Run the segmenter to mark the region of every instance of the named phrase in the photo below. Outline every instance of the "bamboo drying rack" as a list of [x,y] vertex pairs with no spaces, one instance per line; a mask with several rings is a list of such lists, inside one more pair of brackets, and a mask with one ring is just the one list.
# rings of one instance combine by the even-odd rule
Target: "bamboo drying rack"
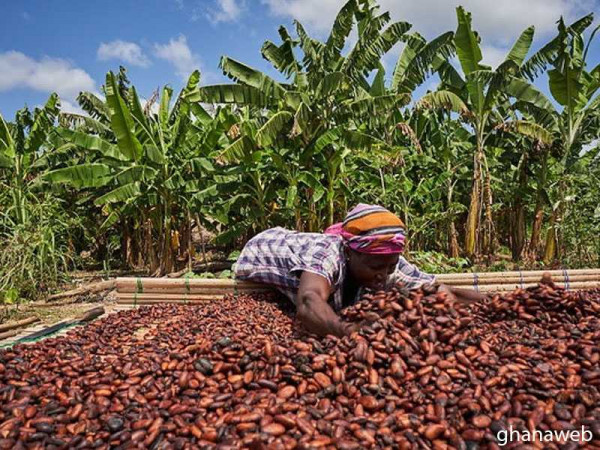
[[[149,305],[161,303],[195,303],[218,300],[228,294],[259,292],[267,292],[272,290],[267,285],[227,279],[170,278],[117,278],[116,282],[118,303],[125,305]],[[519,288],[525,288],[537,285],[544,273],[550,273],[556,285],[571,290],[600,288],[600,269],[586,269],[566,270],[534,271],[491,272],[474,273],[446,274],[435,275],[438,281],[456,287],[473,289],[482,292],[496,292],[509,291]]]

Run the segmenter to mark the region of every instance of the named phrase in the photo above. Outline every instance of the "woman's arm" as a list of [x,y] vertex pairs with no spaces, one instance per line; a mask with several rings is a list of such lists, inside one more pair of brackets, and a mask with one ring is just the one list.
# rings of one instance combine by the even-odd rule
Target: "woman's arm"
[[438,292],[444,292],[453,300],[457,303],[461,305],[467,305],[474,302],[480,301],[488,297],[486,295],[471,289],[460,288],[452,287],[442,283],[438,285]]
[[[438,284],[438,291],[446,292],[448,296],[456,301],[459,305],[467,305],[474,302],[480,301],[488,297],[488,295],[479,292],[471,289],[453,287],[443,284]],[[539,284],[553,285],[553,280],[550,273],[546,272],[540,280]]]
[[327,301],[329,297],[331,287],[329,282],[323,277],[314,273],[304,271],[301,276],[296,302],[298,318],[307,330],[318,335],[323,336],[330,334],[340,337],[351,332],[354,328],[352,324],[344,323],[335,313],[329,305]]

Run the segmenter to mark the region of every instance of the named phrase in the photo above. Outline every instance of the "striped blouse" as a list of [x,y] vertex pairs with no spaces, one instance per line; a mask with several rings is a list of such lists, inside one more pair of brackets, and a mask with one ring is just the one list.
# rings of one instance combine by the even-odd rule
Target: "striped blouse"
[[[322,276],[330,282],[334,309],[339,311],[342,307],[343,282],[346,274],[346,260],[344,256],[342,240],[339,236],[316,233],[304,233],[277,227],[259,233],[247,243],[233,267],[233,271],[236,279],[258,282],[273,286],[295,303],[301,272],[308,271]],[[387,286],[401,282],[407,289],[417,289],[423,285],[435,282],[435,277],[421,271],[400,256],[396,269],[387,279]],[[360,297],[362,289],[358,290],[355,300]]]

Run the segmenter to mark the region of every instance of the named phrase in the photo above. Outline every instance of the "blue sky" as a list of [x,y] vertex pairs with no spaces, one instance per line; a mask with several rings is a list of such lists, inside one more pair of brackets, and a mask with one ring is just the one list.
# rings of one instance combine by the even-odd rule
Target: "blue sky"
[[[27,104],[30,108],[42,104],[53,90],[59,93],[65,110],[77,111],[76,96],[80,90],[99,92],[107,71],[125,65],[131,80],[143,97],[148,98],[157,87],[169,84],[178,90],[194,68],[200,68],[204,85],[225,81],[218,68],[219,58],[225,54],[275,75],[268,63],[260,57],[260,47],[267,38],[278,43],[277,27],[283,23],[291,29],[293,19],[299,19],[313,35],[323,40],[343,0],[106,0],[102,2],[65,0],[24,0],[4,2],[0,29],[0,114],[11,120],[16,110]],[[521,31],[529,25],[537,26],[534,47],[538,47],[554,34],[556,20],[562,15],[571,20],[589,12],[600,13],[600,0],[465,0],[460,2],[443,0],[380,0],[381,10],[390,10],[393,20],[406,20],[413,24],[413,29],[430,38],[456,27],[455,8],[459,3],[472,12],[474,27],[481,32],[484,61],[493,65],[498,63]],[[383,60],[390,74],[401,47],[393,49]],[[600,47],[596,45],[591,48],[590,62],[595,66],[600,60]],[[433,79],[421,89],[436,85]]]

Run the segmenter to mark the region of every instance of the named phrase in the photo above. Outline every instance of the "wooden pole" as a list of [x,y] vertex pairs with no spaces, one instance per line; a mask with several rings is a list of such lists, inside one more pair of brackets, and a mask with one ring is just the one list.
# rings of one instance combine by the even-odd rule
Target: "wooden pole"
[[[486,284],[477,286],[477,290],[481,292],[497,292],[512,291],[517,289],[523,287],[523,288],[534,287],[538,285],[538,283],[527,283],[522,286],[513,284]],[[561,283],[555,283],[557,287],[566,288],[570,290],[593,289],[600,288],[600,282],[578,282],[574,283],[570,283],[568,285]]]
[[[438,281],[452,285],[462,285],[469,286],[474,284],[476,280],[480,284],[520,284],[521,282],[526,283],[538,283],[542,277],[536,276],[531,276],[527,275],[522,277],[490,278],[483,278],[479,277],[475,278],[441,278],[437,277]],[[568,281],[569,283],[574,282],[600,281],[600,275],[575,275],[567,277],[557,276],[552,277],[554,282],[563,282]]]
[[440,279],[455,279],[470,278],[472,279],[475,274],[478,278],[505,278],[525,276],[539,276],[540,278],[546,273],[550,273],[553,277],[558,276],[564,276],[566,271],[566,276],[581,275],[596,275],[600,276],[600,269],[566,269],[564,270],[545,270],[525,271],[495,272],[466,273],[444,274],[436,274],[436,278]]
[[[253,283],[228,279],[180,279],[158,278],[117,278],[116,285],[120,304],[189,303],[220,300],[225,295],[229,294],[272,291],[273,287],[258,283]],[[491,272],[476,274],[445,274],[437,276],[438,281],[454,286],[467,288],[484,292],[501,292],[510,291],[523,287],[537,286],[543,275],[548,272],[553,273],[553,280],[557,286],[566,288],[571,290],[600,288],[600,270],[585,269],[581,270],[566,271],[566,277],[564,271],[539,271],[497,273]]]
[[0,333],[0,340],[6,339],[17,335],[21,332],[18,330],[12,330],[2,333]]
[[117,278],[116,283],[118,293],[126,290],[134,289],[130,292],[136,292],[145,291],[148,289],[167,289],[179,287],[186,287],[186,283],[191,288],[199,287],[206,288],[248,289],[253,288],[265,289],[265,284],[242,282],[229,279],[196,279],[158,278],[143,278]]
[[115,285],[115,279],[111,280],[105,281],[88,285],[72,290],[52,295],[47,298],[47,301],[51,301],[60,299],[84,294],[91,293],[99,292],[105,290],[114,289]]
[[0,325],[0,333],[4,332],[25,326],[39,321],[40,319],[36,317],[33,316],[10,324],[6,324]]
[[[142,291],[130,286],[126,286],[119,290],[120,295],[128,293],[133,294],[169,294],[208,294],[223,295],[234,292],[234,287],[211,287],[195,286],[191,285],[187,286],[183,285],[178,286],[166,287],[148,287],[144,286]],[[235,289],[238,292],[258,292],[271,289],[262,285],[261,287],[243,287]]]
[[161,301],[167,303],[173,300],[180,300],[183,302],[190,301],[219,300],[228,294],[192,294],[188,295],[182,294],[165,294],[147,293],[139,294],[123,293],[118,295],[119,301],[123,302],[126,300],[132,303],[144,300],[152,300]]
[[116,302],[120,305],[147,305],[170,304],[200,304],[208,302],[219,301],[223,297],[217,298],[190,299],[185,300],[180,297],[176,298],[170,299],[158,299],[138,298],[135,302],[131,299],[120,299]]

